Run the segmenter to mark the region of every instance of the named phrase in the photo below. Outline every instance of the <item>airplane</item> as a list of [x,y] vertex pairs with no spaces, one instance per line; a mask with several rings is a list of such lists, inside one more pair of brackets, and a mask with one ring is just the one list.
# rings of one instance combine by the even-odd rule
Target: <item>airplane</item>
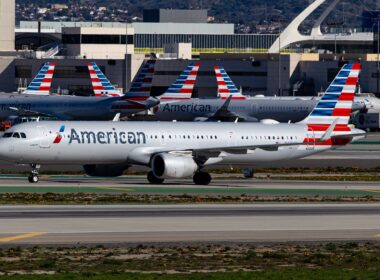
[[[106,97],[102,98],[73,96],[49,95],[38,96],[40,95],[2,94],[0,94],[0,120],[6,120],[11,117],[43,117],[54,118],[62,120],[112,120],[116,113],[120,113],[122,117],[131,115],[143,111],[148,110],[160,103],[157,99],[152,97],[139,101],[133,100],[132,96],[133,92],[129,92],[120,97]],[[138,88],[139,83],[133,81],[132,88]],[[141,69],[142,73],[147,66],[144,65]],[[128,98],[131,94],[131,99]],[[144,76],[146,74],[139,74]]]
[[95,62],[88,62],[87,64],[91,79],[92,85],[94,92],[94,96],[106,96],[119,97],[123,95],[123,93],[119,90],[114,87],[107,78]]
[[8,130],[0,140],[0,158],[18,164],[30,164],[31,172],[27,180],[32,183],[39,182],[38,171],[41,164],[56,164],[65,165],[78,164],[83,165],[86,173],[91,176],[120,176],[131,165],[146,166],[152,168],[147,176],[148,182],[158,184],[163,183],[165,179],[193,177],[194,184],[207,185],[211,182],[211,175],[203,169],[213,165],[240,165],[302,158],[346,145],[365,136],[365,132],[351,127],[348,123],[361,68],[361,64],[345,64],[312,111],[305,119],[298,123],[266,124],[261,123],[217,122],[182,123],[178,122],[109,122],[47,121],[19,124]]
[[21,94],[34,95],[41,96],[45,96],[50,94],[51,85],[54,72],[56,64],[55,62],[48,62],[44,64],[44,65],[40,70],[36,76],[24,91],[21,92]]
[[[276,123],[281,122],[298,122],[305,118],[313,109],[318,102],[318,99],[297,99],[293,100],[279,99],[271,99],[249,98],[241,94],[222,66],[216,66],[214,68],[216,75],[218,87],[218,98],[191,98],[197,74],[199,67],[199,63],[192,62],[162,96],[158,96],[161,103],[154,108],[154,116],[151,120],[168,121],[235,121],[237,118],[239,121],[250,122]],[[357,111],[361,109],[363,105],[355,103],[353,106],[353,111]],[[145,96],[150,95],[145,92]]]

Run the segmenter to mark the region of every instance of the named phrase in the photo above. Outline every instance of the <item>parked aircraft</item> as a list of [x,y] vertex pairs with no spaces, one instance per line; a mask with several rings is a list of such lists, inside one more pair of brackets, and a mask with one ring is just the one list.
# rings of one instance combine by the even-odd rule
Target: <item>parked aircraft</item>
[[27,123],[18,125],[8,130],[0,140],[0,158],[20,164],[30,164],[33,169],[29,177],[30,182],[38,182],[38,168],[40,164],[81,164],[89,176],[120,176],[129,165],[149,166],[152,170],[147,174],[150,183],[162,183],[165,179],[193,177],[194,183],[204,185],[210,184],[211,176],[202,170],[206,167],[218,164],[230,165],[253,164],[257,162],[296,159],[308,156],[345,145],[364,136],[364,131],[352,128],[348,124],[352,105],[361,66],[360,64],[347,64],[341,70],[308,117],[296,124],[231,123],[210,122],[206,123],[107,122],[92,122],[62,121]]
[[[157,105],[160,102],[154,97],[139,101],[134,100],[133,95],[131,91],[120,97],[110,97],[100,98],[90,97],[70,96],[50,95],[46,96],[11,94],[0,94],[0,120],[5,120],[12,116],[20,117],[31,116],[35,116],[56,118],[62,120],[112,120],[116,113],[120,113],[122,117],[131,115],[143,111],[147,110]],[[132,83],[132,89],[139,89],[140,84],[137,82]],[[40,85],[38,91],[36,85],[36,93],[40,90],[45,90],[45,85]],[[144,72],[146,66],[144,66],[141,71]],[[145,76],[144,73],[139,75]],[[31,84],[34,88],[34,83]]]
[[[159,96],[160,104],[154,109],[155,113],[154,120],[165,121],[233,121],[237,120],[247,122],[257,122],[261,121],[265,123],[288,122],[297,122],[302,120],[311,112],[318,102],[318,99],[294,99],[290,100],[284,99],[248,98],[240,93],[240,92],[227,74],[223,67],[217,65],[215,69],[218,87],[218,98],[191,98],[195,83],[199,67],[199,63],[192,62],[183,72],[179,77],[168,89],[163,95]],[[354,103],[353,108],[353,112],[361,109],[363,105]],[[145,92],[142,96],[149,97],[149,92]]]

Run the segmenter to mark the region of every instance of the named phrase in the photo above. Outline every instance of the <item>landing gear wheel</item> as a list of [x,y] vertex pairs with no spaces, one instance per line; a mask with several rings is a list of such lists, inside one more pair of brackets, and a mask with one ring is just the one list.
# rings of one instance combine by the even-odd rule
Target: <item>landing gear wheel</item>
[[38,183],[39,179],[38,175],[29,175],[28,177],[28,181],[31,183]]
[[254,177],[254,169],[252,168],[245,168],[243,172],[244,178],[249,179]]
[[151,170],[149,173],[148,171],[147,177],[148,181],[152,184],[162,184],[164,181],[164,179],[157,178]]
[[205,172],[198,172],[194,174],[193,179],[194,183],[197,185],[209,185],[212,179],[209,173]]
[[28,177],[28,181],[31,183],[38,183],[39,181],[39,175],[38,177],[40,165],[34,164],[29,165],[31,166],[31,172],[29,176]]

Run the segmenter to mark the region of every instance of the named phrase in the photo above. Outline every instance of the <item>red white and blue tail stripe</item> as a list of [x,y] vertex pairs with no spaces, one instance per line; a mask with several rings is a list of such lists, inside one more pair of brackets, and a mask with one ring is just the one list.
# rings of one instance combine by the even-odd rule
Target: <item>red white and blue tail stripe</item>
[[246,96],[242,95],[241,93],[228,75],[223,67],[219,66],[215,66],[214,68],[216,76],[218,88],[218,97],[222,99],[226,99],[230,96],[232,95],[232,99],[244,100],[247,99]]
[[36,95],[49,95],[50,93],[51,85],[53,77],[56,64],[55,62],[47,62],[40,70],[36,77],[32,81],[27,88],[23,93],[23,94]]
[[199,62],[191,62],[186,68],[177,79],[160,98],[160,100],[178,100],[191,99],[192,93],[195,85],[198,72],[200,64]]
[[126,99],[139,101],[143,101],[149,98],[151,93],[152,86],[156,60],[148,60],[142,67],[137,76],[134,80],[128,93],[124,96]]
[[[348,64],[344,65],[334,80],[328,88],[314,109],[306,119],[300,123],[307,123],[309,134],[312,133],[314,140],[318,140],[328,129],[335,121],[336,124],[333,131],[333,134],[350,134],[351,128],[348,126],[354,98],[358,83],[361,66],[361,64]],[[335,142],[331,139],[323,143],[317,143],[320,145],[339,145],[339,143],[333,143]],[[306,139],[306,141],[310,141],[310,139]]]
[[100,69],[95,62],[89,62],[87,64],[91,79],[94,95],[98,97],[101,96],[111,96],[115,97],[122,96],[122,93],[113,86]]

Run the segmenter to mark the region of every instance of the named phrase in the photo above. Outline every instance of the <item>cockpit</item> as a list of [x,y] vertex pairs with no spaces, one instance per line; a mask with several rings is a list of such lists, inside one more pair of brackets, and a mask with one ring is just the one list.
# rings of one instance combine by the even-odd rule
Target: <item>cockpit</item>
[[9,133],[5,133],[3,136],[3,138],[17,138],[21,139],[19,138],[25,139],[27,138],[25,133],[21,132],[7,132]]

